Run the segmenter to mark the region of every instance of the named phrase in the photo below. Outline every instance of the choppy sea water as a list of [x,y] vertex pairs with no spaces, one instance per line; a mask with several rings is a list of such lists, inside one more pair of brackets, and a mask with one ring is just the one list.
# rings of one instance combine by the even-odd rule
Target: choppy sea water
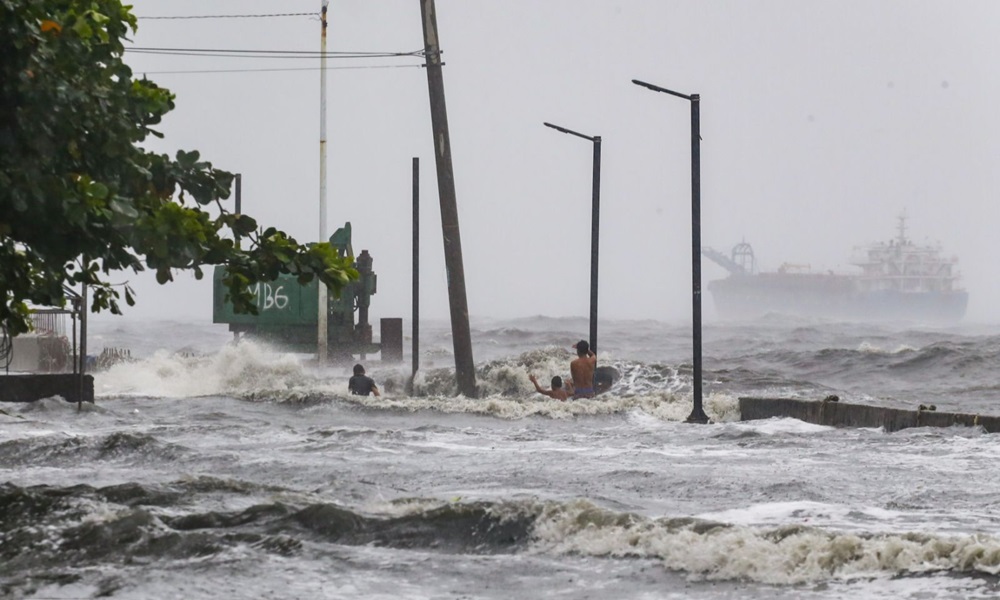
[[195,323],[149,323],[103,320],[91,325],[90,348],[127,347],[138,360],[96,374],[97,403],[80,411],[56,398],[0,408],[0,598],[589,598],[1000,598],[1000,483],[993,473],[1000,454],[1000,437],[976,429],[840,430],[784,419],[740,423],[736,399],[745,395],[817,398],[835,393],[846,401],[912,408],[923,402],[948,410],[1000,415],[1000,389],[996,382],[1000,327],[971,325],[950,329],[836,323],[771,317],[753,323],[708,325],[704,341],[705,403],[711,425],[684,424],[691,409],[691,335],[688,325],[647,322],[602,322],[599,360],[623,373],[611,392],[593,400],[558,402],[533,393],[527,374],[567,376],[572,343],[586,335],[586,320],[540,318],[472,322],[480,399],[455,398],[450,341],[446,324],[423,324],[421,364],[413,397],[403,393],[410,367],[365,363],[384,392],[380,399],[347,396],[347,368],[317,369],[304,358],[252,343],[231,344],[224,327]]

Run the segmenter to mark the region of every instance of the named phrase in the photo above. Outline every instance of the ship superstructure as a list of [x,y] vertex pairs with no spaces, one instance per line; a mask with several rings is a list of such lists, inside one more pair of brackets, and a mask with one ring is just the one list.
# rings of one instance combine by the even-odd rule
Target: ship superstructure
[[874,244],[855,250],[855,259],[850,262],[863,270],[858,282],[860,291],[874,293],[889,291],[912,293],[934,293],[951,292],[958,288],[957,257],[943,257],[940,244],[916,245],[906,237],[905,215],[900,215],[897,237],[888,243]]
[[898,320],[932,322],[956,322],[964,316],[968,300],[968,293],[959,286],[958,260],[954,257],[945,257],[939,244],[916,244],[906,237],[906,214],[899,216],[897,236],[892,240],[855,248],[851,264],[859,268],[861,273],[842,274],[813,272],[808,265],[783,264],[776,272],[757,272],[752,246],[745,242],[735,246],[729,256],[707,248],[702,250],[705,255],[728,270],[730,277],[708,283],[720,318],[747,319],[771,313],[838,318],[853,320]]

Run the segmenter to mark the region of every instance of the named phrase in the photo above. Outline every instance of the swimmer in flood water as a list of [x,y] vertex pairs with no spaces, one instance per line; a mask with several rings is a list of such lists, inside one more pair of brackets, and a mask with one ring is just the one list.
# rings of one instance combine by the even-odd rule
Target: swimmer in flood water
[[578,357],[572,361],[570,367],[572,378],[572,384],[575,389],[573,396],[575,398],[591,398],[595,396],[594,385],[594,372],[596,368],[596,354],[590,350],[589,342],[582,340],[573,346],[576,349]]
[[366,376],[364,367],[360,364],[356,364],[353,369],[354,374],[349,381],[349,390],[352,394],[366,396],[373,393],[375,397],[380,397],[379,391],[373,379]]
[[529,375],[529,380],[533,383],[535,388],[538,393],[542,394],[554,399],[565,401],[572,395],[574,390],[571,383],[564,389],[562,378],[558,376],[553,377],[551,381],[551,389],[547,390],[543,389],[539,384],[535,375]]

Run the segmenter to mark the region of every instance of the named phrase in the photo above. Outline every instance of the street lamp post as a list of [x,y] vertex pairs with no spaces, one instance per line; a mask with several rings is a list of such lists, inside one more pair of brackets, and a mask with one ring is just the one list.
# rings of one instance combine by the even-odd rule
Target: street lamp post
[[546,122],[544,125],[558,131],[585,139],[593,143],[592,208],[591,256],[589,342],[591,350],[595,353],[597,352],[598,333],[597,323],[598,309],[598,278],[599,244],[600,192],[601,136],[589,136]]
[[[319,170],[320,180],[319,215],[319,242],[329,242],[326,236],[327,228],[327,129],[326,125],[327,57],[327,16],[329,0],[322,0],[321,11],[321,42],[320,75],[320,162]],[[318,281],[317,311],[317,368],[327,367],[329,336],[328,319],[329,311],[327,287],[322,281]]]
[[702,373],[701,249],[700,220],[700,96],[696,94],[684,94],[645,82],[633,79],[633,83],[651,90],[675,96],[689,101],[691,108],[691,177],[692,261],[693,344],[693,409],[686,421],[704,424],[709,420],[703,408]]

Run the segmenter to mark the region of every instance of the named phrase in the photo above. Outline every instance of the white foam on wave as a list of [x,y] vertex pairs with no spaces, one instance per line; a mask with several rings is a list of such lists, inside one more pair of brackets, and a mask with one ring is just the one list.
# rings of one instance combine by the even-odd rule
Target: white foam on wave
[[775,417],[767,419],[732,423],[729,427],[739,430],[756,432],[765,435],[812,434],[835,430],[834,427],[808,423],[794,418]]
[[[793,524],[829,527],[842,531],[850,530],[870,532],[875,525],[881,531],[891,531],[893,523],[902,522],[903,513],[878,507],[856,507],[809,501],[792,501],[790,502],[775,502],[758,504],[743,508],[698,514],[695,518],[746,526],[777,526]],[[886,527],[879,527],[882,523]]]
[[[478,400],[456,395],[453,370],[445,369],[418,373],[413,383],[416,397],[348,398],[354,402],[373,408],[412,410],[436,410],[449,413],[467,412],[516,419],[534,416],[544,416],[554,418],[628,413],[639,411],[661,421],[684,421],[691,413],[690,381],[685,381],[673,366],[617,361],[611,353],[602,353],[600,365],[615,367],[621,377],[609,391],[591,399],[578,399],[561,402],[537,393],[528,377],[536,374],[541,386],[547,388],[552,377],[557,375],[568,380],[569,353],[564,348],[551,346],[488,362],[477,369],[477,386],[481,396]],[[730,394],[719,393],[704,396],[705,411],[714,422],[739,420],[738,399]]]
[[862,341],[858,346],[857,350],[862,353],[870,354],[891,355],[915,351],[917,348],[904,344],[900,344],[893,350],[887,350],[867,341]]
[[[502,396],[496,395],[483,398],[468,398],[464,396],[438,396],[398,397],[385,395],[381,397],[347,396],[343,400],[371,409],[412,411],[431,410],[447,413],[467,413],[493,416],[506,419],[520,419],[535,416],[541,416],[555,419],[630,413],[636,409],[661,421],[683,421],[691,414],[691,397],[664,392],[633,396],[616,396],[609,392],[594,398],[560,401],[538,395],[530,398]],[[712,420],[719,421],[732,418],[739,411],[736,398],[724,395],[713,395],[705,405],[706,412]]]
[[[505,395],[534,395],[534,388],[528,379],[529,375],[535,375],[542,387],[548,387],[552,378],[557,375],[565,381],[570,380],[570,363],[573,357],[563,347],[549,346],[489,361],[477,366],[477,388],[480,396]],[[610,391],[620,395],[637,395],[661,392],[680,393],[691,388],[690,376],[679,375],[677,367],[663,364],[616,360],[612,353],[602,353],[598,367],[612,367],[620,376]],[[456,391],[453,368],[422,370],[415,381],[415,390],[418,395],[453,395]]]
[[[100,397],[135,396],[182,398],[225,396],[283,402],[320,398],[343,401],[371,409],[412,411],[431,410],[447,413],[468,413],[515,419],[537,416],[556,418],[622,414],[639,411],[661,421],[684,421],[691,412],[691,394],[685,391],[674,368],[633,363],[615,366],[629,378],[596,398],[558,401],[536,393],[527,375],[535,374],[546,388],[550,378],[568,369],[566,349],[550,347],[486,363],[477,368],[477,383],[482,397],[473,399],[456,394],[454,370],[440,369],[418,372],[413,382],[414,396],[403,395],[407,377],[399,368],[375,369],[373,374],[383,391],[382,397],[348,396],[345,372],[319,371],[305,364],[302,356],[279,352],[261,343],[243,341],[206,356],[158,351],[143,360],[119,364],[95,375],[95,393]],[[705,411],[714,422],[739,420],[738,400],[730,394],[710,394],[705,397]]]
[[762,583],[783,585],[836,580],[847,580],[904,573],[914,574],[941,571],[977,572],[995,575],[1000,573],[1000,540],[986,535],[942,536],[928,534],[865,534],[829,531],[814,527],[787,525],[774,528],[760,528],[688,519],[652,519],[632,514],[611,512],[582,500],[563,504],[553,503],[547,506],[534,529],[535,551],[600,556],[657,558],[667,567],[710,580],[750,580]]
[[290,389],[317,378],[309,373],[298,356],[274,351],[265,345],[248,341],[233,345],[227,345],[216,354],[201,356],[193,356],[161,350],[143,360],[116,364],[106,371],[95,374],[95,393],[99,396],[145,396],[181,398],[215,395],[229,395],[238,396],[266,389]]
[[457,503],[463,500],[462,496],[449,499],[410,497],[387,500],[381,498],[370,500],[358,509],[361,513],[384,518],[396,518],[426,513],[451,503]]

